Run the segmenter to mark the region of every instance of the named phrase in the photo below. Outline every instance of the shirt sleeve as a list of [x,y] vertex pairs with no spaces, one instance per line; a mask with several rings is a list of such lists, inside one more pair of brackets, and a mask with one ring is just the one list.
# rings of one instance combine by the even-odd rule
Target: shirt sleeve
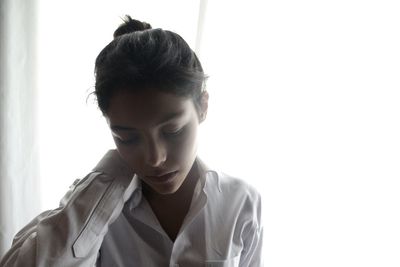
[[[74,184],[67,193],[62,200],[59,208],[41,213],[15,235],[11,248],[7,252],[0,261],[0,266],[9,267],[59,266],[90,266],[86,263],[90,261],[94,262],[98,252],[94,251],[90,252],[95,255],[79,259],[74,256],[71,248],[74,235],[78,235],[82,224],[78,224],[77,214],[81,213],[82,218],[87,215],[81,210],[75,208],[77,202],[85,200],[77,192],[81,191],[86,188],[85,184],[94,178],[94,175],[89,175],[81,181]],[[71,200],[74,200],[74,206]],[[89,258],[95,258],[91,261]]]
[[0,266],[6,266],[4,267],[15,266],[36,266],[35,262],[36,254],[36,245],[37,237],[36,226],[40,220],[48,215],[49,211],[48,211],[41,214],[34,219],[19,232],[14,238],[12,246],[6,254],[5,254],[0,262]]
[[263,229],[261,217],[261,197],[257,193],[257,199],[254,204],[254,212],[252,221],[248,222],[243,232],[242,241],[243,239],[243,248],[240,259],[240,267],[259,267],[263,266],[262,252],[263,238]]

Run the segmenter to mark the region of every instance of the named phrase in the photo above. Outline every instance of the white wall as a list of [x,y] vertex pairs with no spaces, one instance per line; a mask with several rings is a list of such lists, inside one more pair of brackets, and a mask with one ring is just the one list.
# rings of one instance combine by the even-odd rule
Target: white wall
[[246,179],[257,186],[263,194],[266,266],[399,266],[400,236],[400,78],[400,29],[399,4],[395,1],[280,1],[209,1],[202,51],[203,61],[212,78],[209,84],[211,98],[210,115],[205,136],[205,151],[210,161],[230,172]]

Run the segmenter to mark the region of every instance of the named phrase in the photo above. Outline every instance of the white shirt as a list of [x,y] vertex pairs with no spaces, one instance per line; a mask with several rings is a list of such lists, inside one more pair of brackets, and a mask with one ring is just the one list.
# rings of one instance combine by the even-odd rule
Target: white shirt
[[[65,195],[57,209],[46,211],[35,218],[16,235],[11,248],[0,261],[0,266],[27,267],[86,267],[98,264],[109,267],[118,266],[142,266],[146,267],[157,266],[194,266],[246,266],[257,267],[261,265],[261,254],[262,236],[260,196],[253,188],[241,181],[210,170],[205,170],[196,188],[190,210],[177,237],[176,241],[172,243],[160,226],[150,208],[141,194],[140,181],[123,161],[116,150],[110,150],[92,171],[83,179],[76,182]],[[120,227],[124,231],[115,230]],[[56,172],[53,179],[57,179]]]
[[97,264],[102,267],[117,266],[144,266],[148,267],[171,266],[195,267],[200,266],[249,266],[254,267],[261,266],[262,229],[261,220],[261,204],[260,195],[250,186],[240,180],[209,169],[198,159],[196,159],[201,171],[201,175],[196,186],[189,211],[174,242],[169,237],[161,226],[146,199],[142,194],[140,179],[135,176],[134,190],[132,196],[126,203],[121,214],[110,226],[101,246],[99,259]]

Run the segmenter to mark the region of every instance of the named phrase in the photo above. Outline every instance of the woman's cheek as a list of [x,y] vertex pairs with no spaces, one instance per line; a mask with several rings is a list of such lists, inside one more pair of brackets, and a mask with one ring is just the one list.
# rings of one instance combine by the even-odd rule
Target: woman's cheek
[[195,153],[197,144],[197,132],[196,127],[190,127],[185,133],[185,134],[182,138],[178,144],[175,144],[175,148],[172,148],[174,154],[178,154],[177,156],[180,158],[186,158],[194,153]]
[[140,165],[139,158],[139,149],[129,148],[123,145],[117,145],[117,149],[122,159],[133,169],[138,169],[138,165]]

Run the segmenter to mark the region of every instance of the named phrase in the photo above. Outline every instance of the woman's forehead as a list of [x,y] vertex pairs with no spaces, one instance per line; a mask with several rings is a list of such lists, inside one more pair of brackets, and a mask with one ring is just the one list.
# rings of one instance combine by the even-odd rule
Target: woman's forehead
[[189,114],[195,110],[193,102],[191,99],[159,91],[151,90],[140,92],[131,92],[124,90],[115,94],[111,99],[109,108],[107,114],[107,118],[111,126],[112,125],[128,126],[153,125],[159,124],[174,118],[184,117],[186,113]]

